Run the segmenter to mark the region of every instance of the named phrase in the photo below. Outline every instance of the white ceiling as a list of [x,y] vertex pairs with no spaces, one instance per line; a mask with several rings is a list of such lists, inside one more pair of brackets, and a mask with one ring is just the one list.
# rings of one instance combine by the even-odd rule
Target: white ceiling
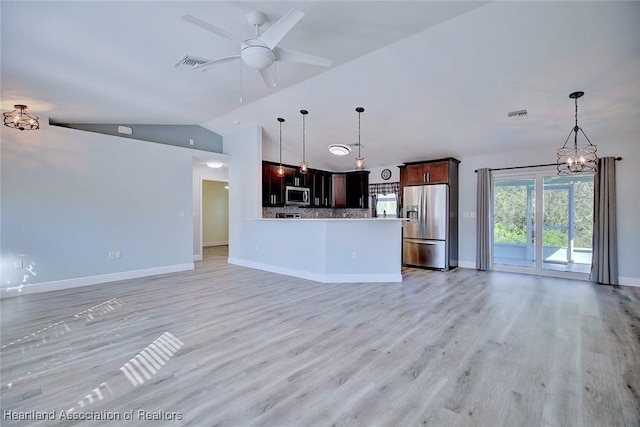
[[[332,143],[354,144],[357,140],[357,106],[362,106],[362,152],[368,167],[432,158],[511,150],[534,144],[550,151],[549,162],[556,161],[553,149],[563,144],[574,123],[574,105],[568,94],[579,89],[586,93],[579,101],[579,123],[595,145],[613,138],[631,140],[640,134],[640,2],[473,2],[397,1],[205,2],[150,1],[136,2],[39,2],[1,1],[2,111],[11,110],[14,103],[26,103],[34,114],[64,122],[172,124],[201,124],[223,135],[250,124],[261,124],[265,130],[264,158],[278,160],[278,117],[283,117],[283,161],[294,162],[301,160],[302,108],[309,110],[306,124],[307,158],[312,166],[337,170],[352,169],[354,155],[338,158],[329,154],[325,147]],[[331,68],[289,63],[277,64],[277,89],[267,89],[256,71],[243,68],[243,101],[240,105],[240,61],[222,64],[203,72],[172,65],[184,54],[212,59],[239,53],[236,44],[179,19],[188,13],[245,39],[253,34],[244,14],[257,9],[269,17],[264,30],[294,6],[306,14],[279,46],[333,59]],[[526,108],[530,115],[524,120],[507,120],[507,112]]]

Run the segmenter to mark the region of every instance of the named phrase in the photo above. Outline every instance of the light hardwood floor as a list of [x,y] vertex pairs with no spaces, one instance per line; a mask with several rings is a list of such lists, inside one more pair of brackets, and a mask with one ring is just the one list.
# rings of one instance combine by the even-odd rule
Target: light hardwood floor
[[[123,417],[133,411],[133,420],[118,425],[268,426],[640,426],[640,289],[594,285],[586,282],[465,269],[442,272],[405,268],[403,284],[322,284],[226,264],[226,248],[208,248],[194,271],[2,300],[1,377],[2,425],[69,425],[60,419],[61,413]],[[28,411],[55,412],[56,422],[15,421],[8,418]],[[140,420],[138,410],[148,411],[165,421]],[[117,425],[113,421],[79,423],[79,425]]]

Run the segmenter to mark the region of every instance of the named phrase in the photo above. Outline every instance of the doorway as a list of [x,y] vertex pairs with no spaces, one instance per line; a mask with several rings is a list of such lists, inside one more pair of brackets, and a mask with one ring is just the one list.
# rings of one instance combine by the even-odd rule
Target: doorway
[[513,172],[495,173],[493,177],[494,202],[493,211],[493,266],[495,270],[529,272],[533,271],[537,274],[566,276],[577,274],[583,276],[589,273],[591,267],[593,211],[593,175],[559,176],[553,169],[534,172]]
[[204,254],[205,248],[221,246],[228,246],[229,234],[229,210],[228,183],[226,182],[207,180],[202,180],[201,211],[201,240]]

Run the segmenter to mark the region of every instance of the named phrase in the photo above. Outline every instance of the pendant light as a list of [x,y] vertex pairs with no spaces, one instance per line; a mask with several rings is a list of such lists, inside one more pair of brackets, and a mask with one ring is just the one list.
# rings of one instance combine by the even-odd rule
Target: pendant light
[[[569,94],[569,98],[575,99],[575,124],[563,146],[557,150],[557,167],[558,175],[567,175],[583,173],[593,173],[597,171],[597,147],[593,145],[582,129],[578,125],[578,115],[577,100],[584,95],[584,92],[580,91]],[[582,132],[587,142],[586,144],[578,145],[578,131]],[[566,146],[572,134],[574,134],[574,140],[572,145]]]
[[282,123],[286,120],[283,118],[277,118],[277,119],[279,123],[280,130],[279,143],[279,165],[276,170],[276,175],[279,177],[283,177],[285,174],[285,170],[282,164]]
[[358,170],[363,170],[364,168],[364,159],[361,155],[361,141],[360,120],[360,116],[363,111],[364,113],[364,108],[360,107],[358,107],[355,109],[358,114],[358,157],[355,158],[355,169]]
[[306,174],[308,171],[308,164],[305,160],[305,118],[308,113],[308,111],[303,109],[304,110],[300,110],[301,115],[302,113],[303,123],[303,128],[302,145],[303,149],[302,154],[302,162],[300,163],[300,167],[299,172],[302,174]]

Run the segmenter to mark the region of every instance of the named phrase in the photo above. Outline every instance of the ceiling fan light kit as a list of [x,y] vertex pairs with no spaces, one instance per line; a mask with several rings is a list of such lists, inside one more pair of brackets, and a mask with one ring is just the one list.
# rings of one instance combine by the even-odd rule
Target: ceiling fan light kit
[[[585,94],[581,91],[570,93],[569,98],[574,99],[575,103],[575,124],[565,142],[563,146],[557,150],[557,167],[558,175],[569,175],[583,173],[593,173],[597,172],[597,147],[593,145],[582,129],[578,125],[578,116],[577,99]],[[588,143],[578,144],[578,130],[582,133]],[[567,145],[572,134],[574,135],[573,145]]]

